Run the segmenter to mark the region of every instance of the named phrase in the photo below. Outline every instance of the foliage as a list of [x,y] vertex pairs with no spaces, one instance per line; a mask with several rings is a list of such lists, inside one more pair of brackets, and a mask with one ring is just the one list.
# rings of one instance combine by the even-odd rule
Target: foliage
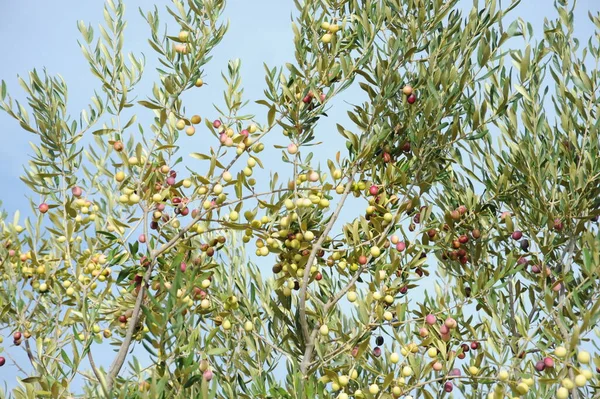
[[[202,71],[227,30],[224,0],[172,0],[168,33],[162,33],[159,9],[141,12],[150,29],[149,43],[161,65],[151,93],[136,101],[136,86],[145,72],[145,57],[124,53],[124,3],[108,0],[99,32],[80,22],[82,52],[102,88],[76,119],[67,112],[68,87],[62,77],[35,70],[19,82],[28,97],[26,105],[11,98],[3,80],[0,89],[0,107],[36,138],[22,181],[42,200],[32,201],[33,217],[0,215],[1,325],[15,334],[13,344],[26,351],[30,364],[14,364],[25,374],[11,394],[15,398],[53,397],[178,398],[340,398],[443,397],[452,393],[464,398],[555,397],[591,398],[600,395],[598,378],[589,368],[600,365],[583,347],[598,347],[600,244],[596,222],[600,213],[600,173],[598,111],[600,15],[590,16],[597,34],[585,44],[573,35],[573,6],[558,0],[558,19],[546,21],[543,39],[534,42],[532,27],[521,19],[505,22],[519,1],[503,7],[491,0],[463,15],[454,1],[384,0],[294,1],[297,10],[293,24],[295,59],[280,67],[265,66],[264,116],[246,115],[239,60],[231,60],[224,75],[224,104],[214,122],[186,113],[183,93],[202,89],[205,80],[218,81]],[[352,126],[337,126],[346,143],[322,169],[310,149],[318,144],[319,123],[345,89],[358,85],[368,99],[348,111]],[[178,139],[183,132],[209,142],[204,151],[188,154],[204,166],[187,169]],[[281,160],[263,157],[264,139],[281,134]],[[93,357],[109,341],[116,351],[110,368],[97,366]],[[145,366],[130,353],[132,348],[143,348],[153,361]],[[272,171],[269,183],[253,178],[256,167]],[[77,392],[71,385],[84,376],[84,392]],[[289,170],[290,179],[280,178],[280,170]],[[351,208],[352,218],[340,217]]]

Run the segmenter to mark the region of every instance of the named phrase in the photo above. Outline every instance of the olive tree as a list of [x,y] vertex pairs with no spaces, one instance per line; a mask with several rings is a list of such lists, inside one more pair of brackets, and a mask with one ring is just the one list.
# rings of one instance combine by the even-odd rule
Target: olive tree
[[[517,17],[519,0],[506,4],[485,0],[464,14],[455,0],[294,0],[294,59],[281,66],[265,66],[266,90],[252,98],[243,92],[239,60],[231,60],[220,78],[203,71],[227,30],[224,0],[174,0],[167,10],[168,23],[159,9],[140,10],[149,27],[149,43],[160,66],[151,92],[139,92],[137,85],[145,72],[145,57],[123,52],[126,26],[123,1],[108,0],[99,31],[80,21],[81,50],[100,86],[88,107],[74,118],[67,111],[68,86],[61,77],[34,70],[20,82],[28,102],[14,101],[2,80],[0,108],[33,136],[31,159],[21,179],[32,193],[32,211],[21,225],[19,215],[0,217],[1,325],[13,335],[7,366],[18,367],[23,376],[11,394],[16,398],[53,397],[180,398],[430,398],[452,396],[471,398],[588,398],[600,396],[591,353],[598,343],[600,247],[596,222],[600,213],[600,175],[598,109],[600,16],[589,14],[597,35],[585,42],[573,36],[573,6],[562,0],[556,1],[557,20],[547,20],[538,41],[531,25]],[[350,98],[349,123],[336,125],[345,147],[335,149],[332,159],[313,159],[320,124],[348,88],[356,86],[364,93],[363,103]],[[206,82],[223,86],[223,100],[210,115],[194,115],[186,109],[185,92],[201,90]],[[191,152],[180,145],[182,134],[201,136],[201,152]],[[109,342],[114,350],[112,363],[105,368],[93,359]],[[25,350],[29,364],[12,361],[13,345]],[[265,108],[261,115],[244,113],[250,99]],[[266,135],[274,141],[277,157],[265,156]],[[270,181],[253,177],[256,167],[270,171]],[[142,350],[152,360],[147,364],[135,358]],[[78,378],[85,381],[83,391],[72,387]]]

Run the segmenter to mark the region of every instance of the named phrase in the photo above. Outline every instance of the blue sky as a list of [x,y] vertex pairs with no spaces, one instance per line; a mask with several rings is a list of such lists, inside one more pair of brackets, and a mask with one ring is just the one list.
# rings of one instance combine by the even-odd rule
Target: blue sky
[[[28,0],[0,0],[0,61],[0,78],[6,81],[12,95],[18,99],[24,99],[17,81],[17,75],[25,76],[30,69],[46,67],[49,73],[62,75],[69,86],[70,109],[75,117],[86,105],[99,83],[91,74],[78,46],[79,33],[76,26],[78,20],[90,22],[95,28],[102,19],[103,1],[60,0],[51,2]],[[226,70],[228,59],[242,58],[242,76],[246,99],[259,100],[265,87],[263,62],[272,67],[294,60],[290,20],[293,4],[292,0],[229,0],[225,16],[230,20],[230,28],[223,41],[213,53],[214,58],[206,69],[206,80],[209,84],[189,98],[188,111],[214,120],[216,114],[211,103],[222,104],[222,83],[220,72]],[[27,192],[19,177],[30,150],[28,142],[35,137],[21,129],[10,117],[0,111],[0,176],[4,188],[0,197],[4,207],[11,215],[17,208],[28,213]],[[137,11],[140,6],[149,9],[154,2],[160,8],[166,1],[153,2],[136,0],[126,0],[128,27],[126,34],[126,48],[137,53],[144,52],[147,56],[147,76],[138,87],[138,95],[141,100],[150,90],[152,81],[156,76],[154,59],[146,40],[149,29]],[[315,157],[324,163],[327,158],[333,158],[338,148],[343,150],[344,146],[336,131],[335,123],[351,126],[345,111],[350,108],[346,102],[359,102],[363,97],[357,89],[350,89],[334,102],[335,106],[329,113],[329,117],[321,121],[316,136],[326,144],[316,149]],[[531,22],[539,36],[544,17],[554,17],[553,0],[525,0],[513,13]],[[586,40],[593,32],[593,26],[587,17],[587,11],[600,11],[600,0],[580,0],[576,14],[576,35]],[[200,131],[193,138],[183,138],[186,149],[202,150],[202,134],[208,133]],[[15,368],[5,366],[0,375],[12,386],[14,380]],[[250,104],[248,111],[257,113],[261,120],[266,120],[262,107]],[[288,144],[283,136],[277,134],[266,143]],[[112,352],[98,358],[99,363],[106,364],[113,358]],[[460,5],[468,10],[474,2],[464,0]],[[268,173],[264,172],[258,178],[268,179]],[[277,152],[272,153],[278,158]]]

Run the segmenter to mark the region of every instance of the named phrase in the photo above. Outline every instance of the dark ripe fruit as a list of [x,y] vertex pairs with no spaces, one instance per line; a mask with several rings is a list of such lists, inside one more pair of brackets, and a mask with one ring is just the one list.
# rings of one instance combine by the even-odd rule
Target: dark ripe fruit
[[469,239],[467,235],[461,235],[458,239],[458,240],[461,244],[465,244],[468,243]]
[[210,246],[208,244],[204,243],[205,244],[201,244],[200,247],[201,251],[204,252],[208,251],[208,250]]
[[179,215],[181,212],[182,211],[178,208],[175,208],[174,210],[174,214]]
[[461,372],[460,369],[456,368],[453,368],[448,374],[449,377],[459,377],[461,376]]
[[375,347],[373,350],[373,355],[376,357],[380,357],[382,352],[380,347]]
[[300,285],[298,281],[296,280],[294,283],[294,290],[298,291],[300,289]]
[[377,346],[379,346],[383,345],[384,341],[384,340],[383,336],[377,336],[375,342]]
[[453,388],[453,386],[452,382],[449,382],[449,381],[444,384],[444,391],[450,393],[448,392],[452,392]]
[[470,287],[465,287],[465,295],[466,297],[470,297],[471,295],[471,291],[472,291]]
[[[423,270],[419,268],[418,267],[415,271],[416,274],[420,277],[424,276],[423,275]],[[406,288],[405,286],[406,290],[408,290],[407,286]]]
[[358,263],[361,265],[365,265],[367,262],[367,257],[364,255],[360,255],[358,259]]
[[406,153],[410,152],[411,150],[411,146],[410,142],[404,142],[401,146],[401,150]]
[[479,347],[480,346],[479,342],[475,341],[473,341],[472,343],[471,341],[470,348],[473,350],[477,350]]
[[465,257],[467,254],[466,250],[461,248],[457,252],[458,257]]
[[422,214],[418,213],[413,217],[413,222],[417,224],[421,223],[420,222],[420,215]]
[[554,361],[553,359],[549,357],[545,357],[543,360],[544,364],[546,368],[553,368],[554,366]]
[[13,336],[14,341],[19,341],[22,337],[22,333],[17,331],[17,332],[14,333]]
[[125,315],[121,315],[120,317],[119,315],[118,321],[121,323],[126,323],[128,319]]
[[48,204],[44,203],[41,203],[38,208],[41,213],[44,214],[49,210],[49,208]]
[[172,203],[175,204],[180,204],[182,201],[183,200],[179,197],[176,197],[172,198]]
[[470,348],[468,344],[465,343],[461,345],[461,348],[464,353],[465,353],[469,352]]
[[443,226],[443,230],[445,231],[449,231],[450,229],[450,227],[446,222]]
[[528,240],[526,239],[522,239],[520,242],[520,246],[523,251],[528,251],[529,249],[530,244]]
[[479,239],[481,235],[481,233],[479,229],[473,229],[471,234],[474,239]]
[[409,227],[409,231],[413,232],[416,228],[416,227],[414,223],[410,223]]
[[4,366],[6,362],[6,359],[5,358],[0,356],[0,367]]
[[272,269],[273,273],[275,273],[276,274],[281,272],[282,270],[282,266],[279,264],[275,264],[277,265],[274,265]]
[[400,288],[399,292],[402,294],[406,294],[408,290],[408,287],[406,286],[404,286]]
[[545,364],[543,360],[539,360],[541,361],[536,362],[535,366],[534,366],[537,371],[540,372],[544,371],[545,367],[546,368]]
[[464,360],[466,356],[464,352],[462,352],[458,354],[457,357],[462,360],[463,358]]
[[83,192],[81,188],[77,186],[76,186],[72,188],[72,192],[73,196],[78,197],[80,197],[81,196]]
[[211,248],[208,248],[206,252],[207,256],[211,257],[214,256],[215,251],[213,247],[209,247]]
[[315,280],[319,281],[322,280],[323,277],[321,273],[319,272],[318,272],[315,277]]
[[215,120],[213,123],[213,127],[218,129],[221,125],[222,124],[220,120]]
[[169,175],[170,176],[176,178],[177,176],[177,172],[174,170],[170,170]]
[[379,189],[376,185],[372,185],[369,189],[370,194],[374,196],[378,194],[379,190]]
[[407,100],[409,104],[414,104],[416,101],[416,97],[414,93],[413,93],[411,94],[407,97]]
[[113,143],[113,149],[118,152],[121,152],[124,148],[124,146],[122,142],[121,141],[117,141]]
[[437,232],[435,229],[429,229],[427,233],[430,238],[432,239],[436,236]]
[[392,159],[391,156],[388,152],[384,152],[382,156],[384,162],[386,163],[390,163]]
[[396,249],[401,252],[405,250],[406,248],[406,244],[403,242],[398,242],[396,245]]
[[464,256],[459,258],[459,262],[464,265],[468,263],[468,257]]
[[171,176],[166,179],[166,184],[170,186],[174,185],[176,182],[176,181],[175,177]]
[[187,216],[189,213],[189,208],[185,207],[186,208],[181,209],[181,215],[183,216]]
[[511,236],[513,240],[520,240],[522,237],[522,232],[517,230],[518,231],[514,231]]
[[356,346],[352,348],[351,354],[354,358],[355,357],[358,355],[359,348],[360,347]]
[[556,218],[553,223],[553,228],[557,231],[561,231],[563,228],[563,224],[561,220],[562,219]]

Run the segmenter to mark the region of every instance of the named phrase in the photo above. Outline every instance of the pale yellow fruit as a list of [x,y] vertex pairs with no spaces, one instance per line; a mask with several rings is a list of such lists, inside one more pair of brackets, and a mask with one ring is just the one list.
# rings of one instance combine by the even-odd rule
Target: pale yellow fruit
[[501,370],[498,375],[498,379],[501,381],[507,381],[509,378],[509,373],[505,370]]
[[179,40],[183,42],[187,42],[187,41],[189,37],[189,32],[187,31],[181,31],[178,35]]
[[319,330],[321,335],[325,336],[329,334],[329,329],[327,325],[325,324],[323,324],[320,328]]
[[345,375],[343,375],[338,377],[338,382],[340,386],[344,387],[348,385],[349,381],[349,377]]
[[568,378],[564,378],[561,382],[561,385],[568,390],[569,390],[573,389],[574,385],[574,384],[572,380]]
[[575,385],[578,387],[582,387],[586,385],[587,381],[586,375],[580,374],[575,377]]
[[587,352],[586,351],[582,351],[578,353],[577,358],[577,359],[580,363],[587,364],[589,363],[591,359],[591,355]]
[[564,387],[562,387],[557,390],[556,397],[558,399],[567,399],[569,395],[569,390]]
[[556,347],[554,351],[555,356],[562,358],[566,356],[567,354],[567,350],[565,347],[561,346],[557,347]]
[[522,382],[517,385],[516,390],[521,394],[526,394],[529,390],[529,386],[526,384]]
[[380,256],[381,252],[378,246],[372,246],[370,252],[373,257],[377,257]]
[[352,291],[350,291],[349,293],[348,291],[347,297],[348,301],[353,302],[355,302],[357,298],[357,296],[356,292]]

